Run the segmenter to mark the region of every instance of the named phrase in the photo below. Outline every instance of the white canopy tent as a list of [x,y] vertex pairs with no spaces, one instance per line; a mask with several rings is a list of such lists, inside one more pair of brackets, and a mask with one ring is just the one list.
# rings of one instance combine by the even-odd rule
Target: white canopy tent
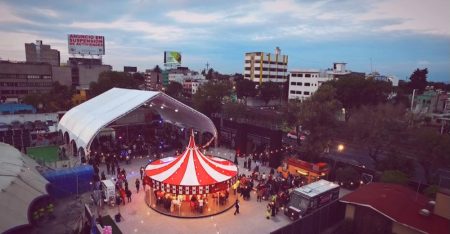
[[0,150],[1,154],[0,161],[0,211],[0,232],[2,232],[23,225],[29,224],[28,213],[30,204],[37,198],[48,195],[47,193],[46,186],[49,182],[37,172],[36,168],[37,164],[31,159],[26,156],[22,156],[21,152],[9,145],[0,142]]
[[67,133],[70,141],[74,141],[78,149],[82,148],[86,153],[93,139],[100,130],[111,123],[144,105],[159,113],[164,120],[172,123],[181,127],[185,127],[194,128],[203,132],[209,132],[217,139],[217,130],[211,120],[206,116],[192,108],[161,92],[136,90],[132,89],[112,88],[106,92],[75,107],[70,110],[63,116],[58,125],[58,130],[64,134]]

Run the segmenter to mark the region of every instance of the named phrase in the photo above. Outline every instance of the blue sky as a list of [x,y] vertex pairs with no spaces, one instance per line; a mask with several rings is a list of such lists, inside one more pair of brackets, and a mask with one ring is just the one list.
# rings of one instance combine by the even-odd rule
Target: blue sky
[[404,80],[417,68],[427,67],[429,71],[429,80],[450,82],[450,1],[446,0],[335,0],[316,0],[296,1],[292,0],[222,1],[154,0],[86,1],[82,0],[58,1],[43,0],[39,1],[0,1],[0,55],[2,59],[25,60],[24,44],[40,39],[60,51],[63,63],[68,58],[67,33],[105,35],[106,51],[104,63],[113,65],[115,70],[122,70],[124,65],[137,66],[141,70],[163,64],[163,51],[168,50],[181,51],[184,65],[196,70],[202,70],[207,62],[215,69],[223,73],[243,73],[244,52],[256,51],[273,52],[277,45],[289,56],[289,69],[304,68],[325,69],[331,67],[333,62],[348,62],[347,69],[370,73],[372,60],[372,69],[387,75],[394,75]]

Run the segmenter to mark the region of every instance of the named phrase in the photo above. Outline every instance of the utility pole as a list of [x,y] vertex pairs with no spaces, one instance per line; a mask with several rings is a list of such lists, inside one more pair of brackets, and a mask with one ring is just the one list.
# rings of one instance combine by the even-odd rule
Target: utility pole
[[413,111],[413,107],[415,94],[416,89],[413,89],[413,91],[411,103],[411,113]]

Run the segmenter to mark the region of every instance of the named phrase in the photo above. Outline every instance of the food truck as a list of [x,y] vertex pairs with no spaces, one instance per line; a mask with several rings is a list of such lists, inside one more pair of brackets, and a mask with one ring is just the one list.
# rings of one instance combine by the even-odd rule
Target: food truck
[[105,203],[107,203],[109,205],[114,205],[115,203],[115,194],[116,196],[115,188],[115,184],[110,180],[102,180],[101,182],[102,196],[104,200],[105,198]]
[[290,219],[295,220],[302,217],[307,214],[317,209],[338,199],[339,197],[339,185],[322,179],[312,183],[295,189],[291,192],[290,196],[290,200],[287,208],[284,212]]
[[295,158],[288,158],[282,162],[281,166],[277,168],[277,171],[282,174],[283,178],[287,178],[289,174],[296,176],[301,176],[306,179],[306,182],[309,183],[316,181],[320,179],[328,176],[329,172],[329,168],[328,164],[323,162],[315,163],[311,163]]

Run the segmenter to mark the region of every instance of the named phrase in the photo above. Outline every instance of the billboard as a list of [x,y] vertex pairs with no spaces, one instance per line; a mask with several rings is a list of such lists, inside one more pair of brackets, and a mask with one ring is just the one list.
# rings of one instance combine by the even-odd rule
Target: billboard
[[68,37],[68,44],[69,54],[73,54],[94,55],[104,55],[105,53],[105,43],[104,36],[91,35],[87,35],[69,34]]
[[164,63],[167,64],[176,64],[181,65],[181,54],[180,52],[172,51],[165,51],[164,54]]

